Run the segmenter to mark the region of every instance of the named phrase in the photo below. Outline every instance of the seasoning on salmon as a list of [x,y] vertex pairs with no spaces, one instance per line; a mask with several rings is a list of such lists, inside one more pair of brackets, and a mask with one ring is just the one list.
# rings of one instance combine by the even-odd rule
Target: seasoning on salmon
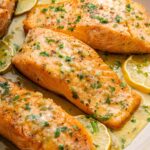
[[88,114],[90,114],[108,126],[112,128],[118,128],[124,125],[126,121],[136,109],[140,103],[140,96],[134,92],[125,84],[119,79],[115,72],[112,71],[102,60],[94,50],[82,42],[72,37],[62,33],[57,32],[47,29],[39,28],[35,28],[37,29],[30,30],[20,53],[16,55],[13,59],[13,63],[21,72],[32,80],[44,87],[48,89],[58,93],[64,96],[78,107]]
[[103,51],[106,51],[116,53],[150,53],[150,18],[145,9],[141,5],[131,1],[127,0],[73,0],[69,1],[63,1],[57,4],[41,5],[36,6],[28,15],[24,23],[24,27],[26,31],[27,31],[36,27],[42,27],[47,28],[68,34],[73,36],[81,40],[93,48]]
[[25,89],[1,77],[0,78],[0,119],[1,117],[0,126],[0,134],[8,139],[13,142],[16,146],[22,150],[32,149],[33,150],[94,150],[91,138],[88,134],[84,127],[73,117],[66,113],[62,108],[58,106],[50,99],[44,98],[42,94],[38,92],[33,92]]

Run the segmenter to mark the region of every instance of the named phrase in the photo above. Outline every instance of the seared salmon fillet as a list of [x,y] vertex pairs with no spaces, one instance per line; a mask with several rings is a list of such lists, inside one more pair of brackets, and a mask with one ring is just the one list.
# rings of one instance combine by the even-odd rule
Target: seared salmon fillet
[[0,126],[0,134],[8,139],[13,142],[16,146],[22,150],[94,150],[91,138],[87,132],[84,128],[76,119],[65,112],[62,108],[58,106],[50,99],[44,98],[42,94],[38,92],[34,92],[24,89],[13,83],[1,77],[0,78],[0,119],[1,117]]
[[145,9],[141,5],[136,3],[129,0],[71,0],[69,1],[61,2],[56,4],[42,5],[37,5],[28,15],[25,21],[24,20],[24,25],[25,31],[29,30],[36,27],[42,27],[47,28],[68,34],[73,36],[81,40],[95,49],[116,53],[150,53],[150,18]]
[[150,44],[150,18],[145,9],[143,6],[135,2],[130,3],[132,4],[128,4],[129,9],[128,12],[128,27],[131,34],[134,39],[135,42],[137,42],[137,45],[144,45],[142,46],[146,45],[148,47]]
[[22,51],[13,58],[13,62],[16,67],[25,75],[32,80],[42,86],[50,90],[60,94],[64,96],[82,110],[88,114],[92,114],[91,115],[111,128],[120,128],[136,109],[140,103],[140,96],[127,87],[118,77],[102,60],[94,50],[82,42],[72,37],[62,33],[57,32],[47,29],[39,28],[35,28],[37,29],[30,30],[28,34],[25,42],[23,46]]
[[0,37],[2,37],[6,32],[12,16],[14,9],[16,0],[0,0]]

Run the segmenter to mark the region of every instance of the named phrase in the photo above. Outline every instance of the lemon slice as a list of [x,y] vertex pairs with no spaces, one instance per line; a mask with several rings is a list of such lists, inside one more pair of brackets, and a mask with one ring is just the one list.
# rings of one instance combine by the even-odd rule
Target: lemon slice
[[17,7],[15,11],[15,15],[21,15],[29,11],[37,4],[38,0],[18,0],[18,2]]
[[104,125],[97,121],[91,118],[87,118],[86,116],[82,115],[78,116],[76,116],[76,119],[79,120],[80,123],[84,125],[91,136],[96,150],[109,150],[111,145],[111,139],[109,133],[107,129]]
[[11,59],[13,55],[13,50],[7,45],[8,44],[3,41],[0,41],[0,73],[3,73],[10,67],[11,63]]
[[146,54],[148,55],[138,55],[130,56],[125,62],[122,69],[123,71],[123,72],[125,79],[129,85],[135,88],[136,89],[145,93],[150,93],[150,55]]

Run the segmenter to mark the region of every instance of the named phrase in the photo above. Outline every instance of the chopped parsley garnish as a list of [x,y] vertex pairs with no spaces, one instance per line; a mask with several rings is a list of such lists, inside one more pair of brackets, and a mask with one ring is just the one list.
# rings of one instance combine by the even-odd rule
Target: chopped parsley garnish
[[60,44],[58,45],[59,49],[63,49],[64,48],[64,44]]
[[54,134],[54,137],[57,138],[60,136],[61,132],[60,128],[57,128]]
[[122,17],[118,15],[115,17],[116,22],[119,23],[121,22]]
[[100,120],[102,121],[106,121],[110,119],[110,118],[114,115],[109,113],[107,114],[106,114],[102,116],[100,116]]
[[41,121],[41,126],[44,127],[48,127],[49,125],[50,124],[46,121],[42,122]]
[[80,80],[84,79],[85,75],[80,73],[81,74],[77,74],[77,76]]
[[60,23],[60,19],[57,19],[57,23],[59,24]]
[[45,51],[41,52],[40,51],[40,56],[47,57],[49,57],[49,54]]
[[141,39],[144,40],[145,40],[144,36],[141,36]]
[[47,37],[45,38],[47,43],[49,44],[57,41],[55,41],[55,40]]
[[31,114],[32,115],[29,115],[25,118],[32,121],[33,121],[38,119],[39,117],[39,115],[35,115]]
[[58,54],[59,59],[60,58],[64,58],[65,57],[61,54]]
[[67,62],[69,62],[73,59],[71,57],[67,56],[66,55],[65,60]]
[[98,16],[91,16],[91,18],[97,19],[100,23],[105,24],[109,23],[108,22],[108,19]]
[[52,3],[55,3],[57,1],[55,0],[51,0]]
[[49,10],[47,8],[43,8],[41,11],[43,13],[45,13]]
[[18,44],[14,43],[13,46],[16,52],[20,50],[20,46]]
[[56,28],[60,29],[64,29],[64,26],[59,26]]
[[77,16],[77,18],[74,23],[76,24],[76,23],[80,22],[81,18],[81,16]]
[[109,104],[111,103],[111,100],[109,96],[106,98],[106,103]]
[[125,82],[121,82],[120,85],[121,88],[125,88],[127,86]]
[[147,122],[150,122],[150,118],[147,118]]
[[150,110],[149,106],[143,105],[142,107],[146,113],[148,113],[150,116]]
[[73,98],[75,99],[79,98],[78,94],[76,93],[78,92],[72,91]]
[[74,27],[69,27],[68,30],[70,31],[74,31]]
[[94,133],[97,133],[99,130],[98,126],[97,121],[92,121],[91,124],[92,128]]
[[128,106],[127,105],[126,101],[120,101],[119,104],[120,104],[122,109],[124,109]]
[[126,6],[126,10],[129,12],[131,12],[132,9],[130,4],[127,4]]
[[33,47],[34,45],[34,49],[39,50],[40,50],[40,42],[35,42],[37,43],[34,43]]
[[61,127],[61,132],[63,132],[67,131],[68,128],[65,126],[63,127]]
[[98,81],[95,83],[91,84],[91,87],[94,89],[98,89],[102,87],[102,84]]
[[123,150],[125,147],[126,140],[123,138],[121,138],[121,141],[122,145],[121,146]]
[[115,91],[115,87],[109,86],[110,91],[113,93]]
[[77,92],[72,88],[71,90],[72,92],[72,96],[74,99],[78,99],[79,97]]
[[24,110],[31,110],[31,108],[28,102],[27,105],[26,103],[24,108],[26,109]]
[[55,12],[61,12],[59,11],[63,12],[66,12],[65,8],[64,10],[64,5],[60,6],[59,6],[54,9]]
[[60,150],[64,150],[64,145],[62,144],[60,145],[59,145],[58,149]]
[[64,15],[61,15],[60,18],[64,18]]
[[55,10],[55,7],[53,6],[49,6],[50,11],[51,10]]
[[114,69],[118,70],[121,66],[121,62],[119,61],[115,61],[114,64],[113,70]]
[[90,10],[89,11],[95,10],[97,7],[97,6],[91,3],[86,4],[84,7],[86,7]]
[[69,129],[65,126],[63,127],[58,128],[55,130],[54,137],[57,138],[60,136],[61,132],[65,132]]
[[139,20],[143,20],[143,18],[137,15],[136,14],[136,19]]
[[39,109],[42,111],[45,111],[49,109],[45,106],[43,106]]
[[77,130],[75,131],[79,130],[79,127],[76,125],[71,126],[73,127],[73,129]]
[[12,100],[15,101],[19,99],[21,97],[19,95],[15,95]]
[[0,66],[2,66],[6,64],[6,62],[5,61],[1,61],[0,59]]
[[9,93],[9,86],[8,82],[0,82],[0,87],[4,90],[0,90],[0,93],[2,93],[2,95],[5,95]]
[[131,121],[132,123],[136,123],[136,119],[134,118],[132,118]]

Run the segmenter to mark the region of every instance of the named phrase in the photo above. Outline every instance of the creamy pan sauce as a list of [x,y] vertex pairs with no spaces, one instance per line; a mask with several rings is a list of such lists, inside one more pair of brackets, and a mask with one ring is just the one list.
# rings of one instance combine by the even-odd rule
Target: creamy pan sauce
[[[123,149],[129,145],[140,131],[146,126],[149,121],[150,123],[150,94],[145,94],[138,92],[142,95],[143,99],[143,100],[140,107],[139,108],[132,117],[126,124],[123,128],[117,131],[112,131],[111,129],[110,133],[112,134],[114,145],[111,150],[120,149],[118,148]],[[47,91],[34,84],[30,81],[24,77],[13,67],[11,67],[10,71],[3,75],[7,78],[10,79],[15,82],[19,82],[22,86],[35,91],[41,91],[44,95],[44,96],[52,98],[57,104],[62,106],[66,111],[72,115],[76,115],[83,114],[80,110],[70,103],[64,98]],[[15,52],[19,51],[24,40],[25,36],[23,31],[22,22],[23,18],[24,19],[25,15],[21,16],[13,19],[13,21],[9,29],[8,35],[4,38],[13,48]],[[115,71],[117,72],[121,79],[123,79],[121,68],[122,63],[124,62],[127,57],[127,56],[116,55],[108,54],[100,54],[103,58],[106,63]],[[16,150],[18,149],[6,140],[4,138],[0,137],[0,150]],[[119,148],[116,144],[120,145]]]

